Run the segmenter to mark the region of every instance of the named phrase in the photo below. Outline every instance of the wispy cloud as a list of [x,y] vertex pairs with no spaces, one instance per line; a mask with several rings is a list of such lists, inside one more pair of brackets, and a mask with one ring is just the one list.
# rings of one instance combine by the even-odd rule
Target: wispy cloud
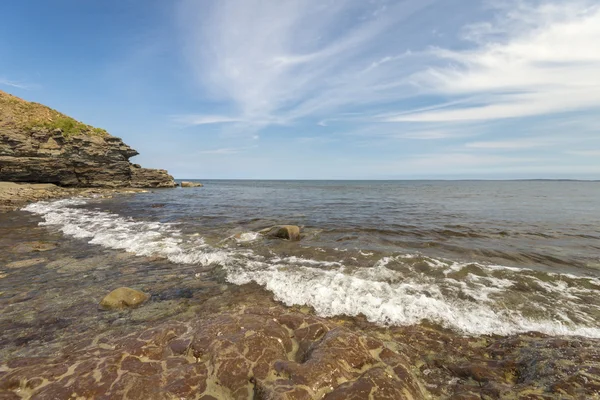
[[470,142],[465,145],[467,148],[478,149],[492,149],[513,150],[524,149],[537,148],[554,144],[555,143],[544,138],[536,138],[534,139],[523,139],[504,141],[488,141]]
[[0,85],[2,85],[25,90],[31,90],[33,89],[37,86],[35,85],[18,81],[14,81],[10,80],[0,77]]
[[310,7],[303,1],[266,2],[257,0],[227,0],[207,2],[185,1],[182,8],[186,29],[186,54],[204,90],[209,90],[215,100],[231,102],[238,119],[271,123],[283,123],[317,115],[330,116],[334,112],[359,105],[390,101],[399,98],[398,89],[405,77],[397,68],[411,56],[397,34],[402,23],[434,1],[430,0],[409,0],[390,2],[379,0],[368,2],[353,0],[313,3]]
[[223,155],[230,155],[235,154],[242,153],[250,149],[258,147],[257,145],[252,145],[254,146],[239,147],[235,148],[222,148],[203,150],[196,153],[200,154]]
[[432,66],[411,76],[412,82],[424,92],[448,96],[461,96],[464,102],[458,107],[441,103],[438,109],[427,111],[404,112],[386,119],[390,121],[435,122],[447,121],[452,122],[523,117],[561,112],[600,108],[600,5],[596,2],[575,0],[569,2],[547,1],[535,6],[526,1],[516,1],[505,3],[498,11],[498,17],[496,21],[466,26],[464,38],[476,45],[464,50],[434,49],[431,53],[446,65]]
[[593,157],[600,157],[600,149],[598,150],[578,150],[568,151],[567,154],[576,155],[576,156]]
[[171,117],[174,122],[184,125],[201,125],[218,124],[227,123],[240,122],[240,119],[225,116],[213,115],[198,115],[194,114],[192,115],[175,115]]

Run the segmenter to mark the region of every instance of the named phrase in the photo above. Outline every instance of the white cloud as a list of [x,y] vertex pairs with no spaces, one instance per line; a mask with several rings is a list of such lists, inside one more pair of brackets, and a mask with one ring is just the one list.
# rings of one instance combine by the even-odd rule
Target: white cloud
[[242,153],[250,149],[256,148],[259,146],[255,145],[243,147],[237,147],[233,148],[233,147],[222,148],[203,150],[196,153],[198,154],[222,155],[228,155]]
[[488,141],[470,142],[465,145],[467,148],[480,149],[493,149],[512,150],[523,149],[536,148],[550,145],[555,143],[542,138],[536,138],[534,139],[522,139],[503,141]]
[[200,125],[217,124],[239,122],[240,120],[236,118],[214,115],[180,115],[178,116],[173,116],[172,118],[175,122],[186,125]]
[[536,158],[502,156],[480,155],[465,153],[444,153],[442,154],[432,154],[420,156],[409,162],[412,166],[422,168],[427,168],[435,170],[441,170],[448,169],[499,166],[508,166],[516,164],[531,163],[541,161]]
[[572,155],[588,157],[600,157],[600,149],[598,150],[578,150],[568,151],[565,153]]
[[405,113],[387,117],[388,121],[432,122],[489,120],[530,116],[600,108],[600,10],[597,2],[584,1],[554,2],[547,1],[536,7],[529,6],[530,2],[509,2],[514,7],[501,10],[502,17],[492,23],[484,23],[468,26],[466,37],[476,44],[475,48],[460,50],[434,49],[431,54],[447,65],[430,68],[412,75],[412,82],[424,92],[463,98],[463,104],[457,107],[445,104],[434,110]]

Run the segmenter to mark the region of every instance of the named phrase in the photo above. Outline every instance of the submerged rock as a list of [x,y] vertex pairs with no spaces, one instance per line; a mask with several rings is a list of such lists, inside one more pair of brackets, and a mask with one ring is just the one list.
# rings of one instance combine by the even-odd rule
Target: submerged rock
[[300,227],[293,225],[279,225],[281,226],[276,226],[264,229],[259,232],[267,237],[285,239],[289,240],[296,241],[300,240]]
[[185,181],[182,181],[181,183],[181,187],[203,187],[203,184],[201,183]]
[[53,243],[41,241],[35,241],[29,242],[21,243],[13,247],[13,251],[19,253],[42,252],[48,251],[57,248],[57,244]]
[[104,297],[100,303],[100,308],[107,310],[115,309],[132,308],[138,307],[146,301],[149,297],[148,295],[140,291],[125,287],[122,287],[114,290]]
[[45,258],[33,258],[35,259],[30,259],[20,260],[9,263],[4,266],[9,269],[14,269],[25,268],[29,267],[43,263],[47,261]]

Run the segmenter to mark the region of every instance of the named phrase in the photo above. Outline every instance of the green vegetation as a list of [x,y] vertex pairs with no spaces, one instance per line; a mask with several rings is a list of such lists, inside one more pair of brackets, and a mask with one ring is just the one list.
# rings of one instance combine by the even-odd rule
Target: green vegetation
[[26,101],[1,91],[0,92],[0,126],[12,126],[23,129],[30,130],[37,128],[45,128],[51,130],[60,129],[65,138],[80,135],[107,136],[108,134],[104,129],[96,128],[78,121],[57,111],[38,103]]
[[104,129],[93,127],[82,123],[72,118],[64,116],[60,116],[47,121],[34,121],[25,127],[29,129],[36,127],[50,129],[48,130],[61,129],[63,136],[67,138],[78,135],[93,135],[104,136],[108,134]]

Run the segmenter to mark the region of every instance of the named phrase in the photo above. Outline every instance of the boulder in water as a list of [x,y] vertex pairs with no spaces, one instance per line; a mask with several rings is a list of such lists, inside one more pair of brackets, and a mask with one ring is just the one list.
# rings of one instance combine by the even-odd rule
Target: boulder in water
[[100,308],[107,310],[129,308],[134,308],[139,306],[145,302],[149,297],[148,295],[140,291],[125,287],[122,287],[114,290],[104,297],[100,303]]
[[181,183],[181,187],[203,187],[203,184],[201,183],[185,181],[182,181]]
[[275,238],[285,239],[289,240],[296,241],[300,240],[300,227],[293,225],[280,225],[261,230],[260,233],[268,237]]

